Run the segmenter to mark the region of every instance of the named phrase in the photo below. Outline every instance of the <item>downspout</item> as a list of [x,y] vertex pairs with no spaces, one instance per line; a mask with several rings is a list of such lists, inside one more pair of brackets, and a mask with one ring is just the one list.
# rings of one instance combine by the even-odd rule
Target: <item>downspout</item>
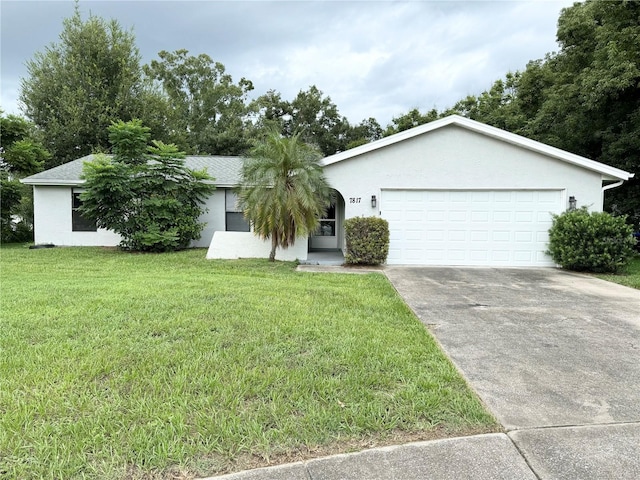
[[602,189],[603,195],[604,197],[604,192],[607,190],[621,186],[624,182],[624,180],[620,180],[620,181],[607,185],[603,186]]
[[615,188],[621,186],[624,182],[624,180],[620,180],[620,181],[609,184],[602,187],[602,202],[604,208],[605,193],[607,190]]

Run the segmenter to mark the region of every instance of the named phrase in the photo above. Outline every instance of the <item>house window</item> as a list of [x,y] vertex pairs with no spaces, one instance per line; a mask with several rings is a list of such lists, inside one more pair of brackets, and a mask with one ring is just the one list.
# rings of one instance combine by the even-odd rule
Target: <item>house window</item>
[[239,207],[238,206],[238,199],[236,194],[232,190],[228,189],[225,192],[225,213],[226,231],[231,231],[250,232],[250,226]]
[[73,190],[72,193],[72,231],[97,232],[97,227],[95,221],[86,218],[81,215],[79,208],[82,203],[80,197],[81,191]]
[[319,226],[315,233],[315,236],[336,236],[336,211],[335,204],[331,204],[326,213],[325,218],[321,219]]

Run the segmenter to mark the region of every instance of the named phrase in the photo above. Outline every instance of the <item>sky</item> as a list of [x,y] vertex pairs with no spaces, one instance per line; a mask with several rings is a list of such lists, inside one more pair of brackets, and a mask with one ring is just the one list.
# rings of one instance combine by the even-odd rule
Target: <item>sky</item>
[[[79,0],[84,20],[90,14],[118,21],[123,28],[132,30],[144,64],[156,59],[158,51],[186,49],[193,55],[204,53],[223,64],[236,83],[243,77],[254,82],[253,98],[275,89],[286,100],[292,100],[298,92],[314,84],[337,105],[339,112],[354,124],[373,116],[384,127],[394,118],[416,107],[423,113],[433,108],[443,110],[469,95],[478,95],[510,71],[523,70],[528,61],[543,58],[546,53],[557,51],[556,28],[561,9],[572,5],[574,0],[521,0],[375,1],[365,0],[285,1],[263,0],[245,1]],[[63,19],[73,15],[74,2],[70,0],[0,0],[0,107],[7,113],[21,114],[18,99],[21,78],[27,77],[26,62],[50,44],[59,42]]]

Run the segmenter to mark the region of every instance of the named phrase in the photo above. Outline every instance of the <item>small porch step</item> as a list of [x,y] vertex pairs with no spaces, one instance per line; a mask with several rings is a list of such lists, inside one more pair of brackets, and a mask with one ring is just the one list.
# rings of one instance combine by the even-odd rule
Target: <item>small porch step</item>
[[343,265],[345,261],[342,252],[339,250],[320,250],[308,252],[307,259],[300,261],[300,265]]

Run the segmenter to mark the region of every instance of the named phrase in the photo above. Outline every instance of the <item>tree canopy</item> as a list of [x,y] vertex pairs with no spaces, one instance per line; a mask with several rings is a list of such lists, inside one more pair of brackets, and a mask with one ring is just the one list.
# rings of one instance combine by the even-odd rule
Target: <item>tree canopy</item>
[[143,67],[145,74],[152,80],[157,82],[167,98],[169,107],[170,139],[188,152],[194,154],[238,155],[243,153],[249,148],[251,127],[248,114],[247,95],[253,88],[253,84],[243,77],[236,85],[222,63],[213,61],[206,53],[195,56],[189,55],[187,50],[181,49],[174,52],[162,51],[158,53],[159,59]]
[[21,117],[13,115],[4,116],[0,110],[0,240],[4,242],[25,241],[32,239],[33,229],[33,214],[32,187],[20,184],[19,179],[36,173],[42,170],[46,161],[50,158],[50,154],[43,146],[37,131],[33,124]]
[[261,125],[266,128],[278,128],[282,135],[291,138],[298,133],[303,142],[315,146],[326,156],[345,150],[350,138],[351,128],[347,119],[339,113],[338,108],[331,99],[313,84],[307,91],[300,90],[294,99],[290,101],[283,100],[278,92],[271,90],[256,100],[255,107],[259,111]]
[[48,167],[58,165],[95,151],[106,150],[108,146],[107,128],[114,120],[128,120],[140,116],[144,102],[141,78],[140,56],[132,32],[123,30],[116,20],[106,21],[96,16],[90,16],[85,22],[81,17],[77,3],[74,14],[63,21],[63,29],[58,43],[52,43],[26,63],[29,77],[22,79],[20,97],[25,114],[42,130],[46,148],[53,154]]

